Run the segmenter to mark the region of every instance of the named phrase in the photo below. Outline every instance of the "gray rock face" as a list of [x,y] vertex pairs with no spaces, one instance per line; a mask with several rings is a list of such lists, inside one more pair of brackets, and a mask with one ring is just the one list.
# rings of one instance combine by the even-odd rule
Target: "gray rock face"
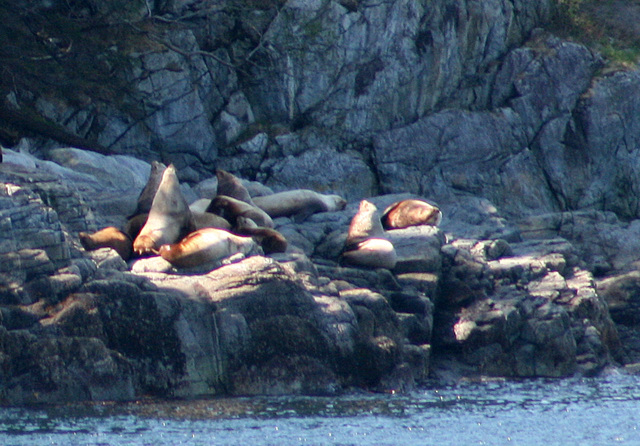
[[462,106],[469,106],[478,98],[486,100],[491,76],[491,63],[505,54],[509,45],[521,41],[531,28],[549,16],[549,2],[514,2],[490,1],[481,3],[440,1],[427,6],[417,1],[402,2],[394,1],[362,3],[352,12],[335,2],[307,1],[289,1],[264,34],[271,45],[269,53],[277,68],[262,84],[250,89],[249,98],[267,97],[269,101],[253,101],[261,104],[253,109],[258,118],[275,116],[283,120],[306,118],[331,127],[337,126],[355,135],[409,123],[442,104]]
[[457,241],[443,248],[445,258],[443,267],[442,290],[436,302],[436,314],[434,337],[438,343],[434,348],[434,361],[445,364],[439,372],[447,375],[447,362],[454,358],[470,368],[490,375],[511,376],[567,376],[578,371],[589,374],[597,372],[612,361],[611,354],[620,354],[620,345],[615,327],[607,312],[607,304],[597,292],[592,275],[576,266],[572,245],[561,239],[546,241],[512,244],[510,256],[489,260],[486,255],[492,251],[482,244]]
[[[78,245],[74,245],[68,231],[86,231],[94,224],[90,207],[84,201],[75,190],[60,182],[57,177],[23,169],[16,166],[9,168],[3,163],[0,167],[0,220],[2,228],[2,241],[0,245],[0,294],[3,304],[18,304],[29,305],[44,297],[53,302],[62,295],[71,291],[81,283],[81,277],[77,270],[72,267],[72,258],[78,255]],[[44,203],[55,205],[59,211],[55,211]]]
[[432,197],[442,203],[455,201],[461,192],[474,196],[482,196],[500,205],[504,212],[517,215],[554,211],[572,205],[581,193],[581,182],[587,172],[580,170],[579,153],[571,154],[562,141],[567,131],[572,113],[580,96],[587,88],[597,65],[597,59],[583,47],[553,39],[534,41],[541,47],[517,49],[509,54],[496,78],[493,105],[498,108],[491,112],[454,110],[434,113],[408,126],[382,133],[373,140],[382,189],[391,192],[410,191]]
[[[173,162],[187,181],[203,180],[219,160],[223,168],[255,178],[269,176],[275,160],[280,162],[276,170],[299,167],[286,158],[316,149],[328,148],[350,158],[350,166],[341,161],[337,176],[364,176],[353,194],[362,199],[375,191],[375,171],[370,164],[370,139],[375,133],[411,123],[445,107],[484,109],[490,106],[498,63],[510,48],[521,43],[535,26],[550,19],[552,1],[540,0],[531,2],[494,0],[479,2],[441,0],[425,6],[421,1],[386,0],[382,2],[358,2],[355,6],[335,1],[293,1],[256,6],[222,2],[211,17],[206,5],[195,2],[156,2],[155,6],[137,3],[122,8],[123,21],[140,20],[139,11],[182,18],[180,26],[171,26],[168,21],[154,33],[141,33],[109,47],[95,49],[102,64],[96,66],[97,75],[110,70],[116,100],[106,101],[103,96],[87,97],[72,104],[64,93],[36,99],[38,112],[73,133],[94,141],[114,152]],[[95,19],[112,23],[118,10],[95,5]],[[314,127],[329,135],[319,145],[303,136]],[[335,183],[319,183],[326,188],[355,185]],[[275,183],[293,184],[286,178],[274,178]],[[287,143],[287,134],[300,144]],[[85,89],[88,96],[97,94]]]
[[579,208],[590,207],[614,212],[624,219],[638,219],[638,192],[637,129],[639,124],[637,112],[639,103],[637,97],[629,92],[634,90],[640,81],[639,73],[636,71],[616,73],[598,80],[590,90],[589,95],[582,98],[575,111],[575,122],[567,130],[567,150],[576,153],[575,161],[586,176],[580,183],[581,189],[575,204]]

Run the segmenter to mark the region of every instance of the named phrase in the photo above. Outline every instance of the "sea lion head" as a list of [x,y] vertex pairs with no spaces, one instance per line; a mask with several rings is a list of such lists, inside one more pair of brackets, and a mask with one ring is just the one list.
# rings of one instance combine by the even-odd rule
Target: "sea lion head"
[[165,244],[161,246],[158,250],[158,254],[164,259],[170,262],[170,263],[182,253],[182,245],[178,243],[174,244]]
[[273,228],[274,224],[270,216],[263,210],[256,206],[228,196],[218,195],[211,202],[206,211],[220,216],[227,220],[233,228],[237,226],[237,218],[241,216],[249,218],[255,221],[258,226]]
[[439,225],[442,219],[442,214],[439,208],[423,200],[415,199],[410,199],[397,202],[388,207],[383,213],[381,220],[382,224],[385,229],[402,229],[410,226],[427,225],[435,226]]
[[236,230],[240,231],[247,229],[252,229],[257,228],[259,227],[254,220],[251,219],[246,217],[240,216],[236,218]]
[[242,235],[251,236],[262,248],[265,254],[270,254],[275,253],[286,252],[288,245],[286,238],[278,231],[272,228],[260,227],[250,218],[242,217],[238,217],[237,221],[236,232]]
[[286,238],[279,232],[273,229],[267,228],[258,228],[252,236],[262,248],[265,254],[282,253],[286,252],[288,245]]
[[222,195],[217,195],[214,199],[213,198],[206,209],[206,212],[212,213],[220,216],[224,218],[228,221],[233,225],[237,224],[236,223],[237,213],[233,210],[237,208],[232,206],[233,201],[226,196]]
[[171,163],[163,172],[161,181],[153,200],[150,212],[174,213],[183,213],[188,212],[189,208],[187,203],[181,191],[175,166]]
[[222,195],[231,197],[250,204],[254,205],[251,197],[248,191],[239,178],[227,171],[220,169],[216,169],[216,175],[218,183],[217,190],[217,195]]
[[359,209],[352,219],[349,228],[346,243],[347,246],[355,245],[369,238],[384,238],[384,230],[382,226],[377,208],[374,204],[366,200],[360,201]]
[[338,211],[342,210],[346,207],[347,201],[342,197],[338,195],[330,195],[329,197],[331,201],[331,206],[329,210],[332,211]]

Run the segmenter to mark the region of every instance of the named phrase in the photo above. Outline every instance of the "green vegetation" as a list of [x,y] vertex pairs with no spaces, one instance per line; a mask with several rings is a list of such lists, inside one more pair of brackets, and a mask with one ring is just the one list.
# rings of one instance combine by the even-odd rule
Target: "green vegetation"
[[617,68],[631,67],[637,65],[640,60],[640,3],[633,0],[557,0],[556,5],[558,7],[550,30],[562,37],[580,42],[601,53],[606,59],[610,67]]

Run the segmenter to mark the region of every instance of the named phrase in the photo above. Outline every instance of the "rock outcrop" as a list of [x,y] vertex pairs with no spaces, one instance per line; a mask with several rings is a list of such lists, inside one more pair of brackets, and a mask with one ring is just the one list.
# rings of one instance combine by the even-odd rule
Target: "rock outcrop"
[[[601,74],[602,58],[582,45],[561,40],[541,29],[554,13],[552,0],[421,1],[413,0],[353,1],[313,0],[219,2],[216,6],[188,0],[167,2],[116,2],[112,7],[90,2],[35,2],[29,7],[0,7],[4,34],[10,33],[20,56],[8,57],[0,75],[0,142],[17,150],[2,149],[0,189],[0,400],[5,404],[221,394],[336,393],[353,386],[376,390],[407,389],[430,379],[445,381],[480,375],[515,377],[592,375],[607,367],[640,361],[636,312],[639,214],[637,71]],[[76,233],[123,225],[148,177],[151,159],[175,164],[186,200],[216,195],[215,167],[241,176],[254,196],[298,187],[339,194],[349,200],[345,210],[314,214],[302,222],[282,217],[273,222],[290,246],[286,253],[226,259],[217,269],[186,274],[157,257],[127,263],[110,249],[84,252]],[[444,215],[443,225],[387,231],[398,257],[393,270],[346,267],[337,263],[359,201],[365,198],[381,209],[403,198],[425,198],[437,202]]]
[[[394,270],[341,267],[337,261],[358,202],[351,202],[344,211],[318,213],[300,223],[284,217],[276,220],[276,226],[290,241],[288,253],[230,259],[214,270],[197,274],[178,271],[158,257],[125,262],[110,248],[85,253],[77,239],[78,230],[94,228],[113,220],[113,216],[97,214],[79,190],[86,190],[74,171],[7,150],[0,172],[7,196],[4,202],[8,232],[3,232],[2,246],[9,246],[2,286],[2,401],[15,404],[72,400],[132,399],[141,395],[180,396],[223,394],[333,394],[354,386],[380,390],[406,390],[434,378],[446,382],[465,376],[562,377],[576,373],[595,374],[610,364],[627,362],[633,355],[622,347],[608,308],[575,244],[558,234],[522,242],[524,230],[512,229],[513,240],[456,237],[444,227],[421,226],[386,232],[398,255]],[[85,166],[72,160],[92,158],[97,170],[110,171],[109,157],[61,148],[57,155],[81,171]],[[96,173],[93,178],[109,178],[93,203],[102,203],[120,186],[117,177]],[[412,195],[371,196],[370,200],[381,208]],[[115,203],[135,204],[140,188],[119,196]],[[490,224],[495,216],[477,214],[478,228]],[[119,175],[132,178],[132,170],[122,170]],[[85,214],[70,213],[68,209],[86,209]],[[25,166],[39,162],[39,172]]]

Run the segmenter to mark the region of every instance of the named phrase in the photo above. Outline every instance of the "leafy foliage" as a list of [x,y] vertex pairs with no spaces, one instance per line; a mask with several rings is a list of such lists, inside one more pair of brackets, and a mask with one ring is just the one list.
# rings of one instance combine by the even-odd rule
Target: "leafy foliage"
[[556,14],[551,27],[552,31],[563,37],[576,40],[602,53],[609,62],[610,67],[630,67],[640,62],[640,5],[634,0],[557,0]]

